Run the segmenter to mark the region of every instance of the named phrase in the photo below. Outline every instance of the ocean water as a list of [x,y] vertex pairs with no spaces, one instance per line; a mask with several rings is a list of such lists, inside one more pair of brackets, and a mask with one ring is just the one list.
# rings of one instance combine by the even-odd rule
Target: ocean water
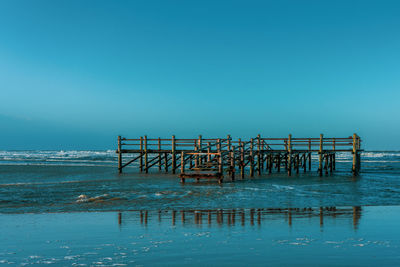
[[123,266],[186,265],[335,265],[380,265],[398,266],[400,262],[400,231],[398,227],[400,204],[400,151],[371,151],[362,153],[362,172],[357,178],[351,175],[351,154],[337,154],[337,169],[334,173],[321,177],[317,174],[315,161],[311,172],[301,172],[290,177],[283,173],[265,174],[232,182],[226,180],[221,186],[214,182],[188,182],[182,185],[176,175],[159,173],[157,167],[149,174],[138,173],[134,167],[127,167],[122,175],[116,172],[117,159],[113,151],[0,151],[0,264],[25,265]]
[[115,151],[0,151],[0,213],[89,211],[183,209],[193,208],[204,209],[261,208],[295,208],[329,206],[400,205],[400,152],[366,152],[362,154],[362,173],[357,178],[351,175],[351,155],[342,153],[337,156],[337,169],[334,174],[321,177],[317,175],[315,160],[311,172],[295,174],[290,178],[284,173],[265,174],[251,178],[247,177],[243,180],[238,179],[234,182],[226,181],[220,186],[213,182],[188,182],[184,185],[180,184],[177,175],[160,173],[157,167],[149,174],[138,173],[135,167],[126,167],[122,176],[117,173]]

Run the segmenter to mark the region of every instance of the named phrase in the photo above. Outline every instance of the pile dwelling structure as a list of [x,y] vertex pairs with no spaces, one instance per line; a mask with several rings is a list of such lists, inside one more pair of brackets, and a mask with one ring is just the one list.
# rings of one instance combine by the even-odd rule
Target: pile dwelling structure
[[[133,164],[139,168],[140,172],[148,173],[151,168],[173,174],[178,173],[183,184],[187,178],[202,179],[216,179],[220,184],[226,176],[233,182],[238,175],[243,180],[246,172],[251,177],[257,174],[286,171],[289,177],[294,173],[298,174],[301,168],[304,172],[311,171],[312,164],[312,154],[318,154],[318,166],[317,170],[319,175],[331,173],[336,169],[336,152],[343,152],[352,153],[352,172],[356,177],[360,170],[361,139],[357,134],[344,138],[325,138],[322,133],[319,138],[294,138],[290,135],[286,138],[263,138],[259,135],[249,140],[238,139],[234,141],[230,135],[224,138],[203,139],[201,135],[195,139],[178,139],[174,136],[169,139],[156,138],[151,139],[144,136],[137,139],[129,139],[118,136],[118,147],[116,152],[118,156],[118,170],[121,174],[124,167]],[[123,154],[128,154],[127,160],[123,161]]]

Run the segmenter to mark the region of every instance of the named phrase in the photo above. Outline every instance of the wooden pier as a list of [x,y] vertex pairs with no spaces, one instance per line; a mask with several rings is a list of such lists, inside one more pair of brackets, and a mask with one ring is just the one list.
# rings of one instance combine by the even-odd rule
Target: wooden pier
[[[321,176],[331,173],[336,170],[336,153],[341,152],[351,153],[353,158],[351,170],[354,176],[358,175],[360,168],[361,139],[356,133],[352,136],[343,138],[325,138],[322,133],[319,138],[294,138],[290,135],[285,138],[264,138],[259,135],[249,140],[234,139],[229,135],[225,138],[204,139],[201,135],[195,139],[178,139],[174,136],[169,139],[141,137],[137,139],[129,139],[118,136],[118,147],[116,152],[118,156],[118,172],[122,173],[123,168],[135,163],[140,172],[148,173],[151,168],[168,173],[178,173],[183,184],[187,178],[200,179],[214,179],[221,183],[223,179],[229,177],[232,182],[238,177],[244,180],[246,172],[250,178],[263,173],[268,173],[285,171],[290,176],[295,173],[311,171],[312,165],[312,155],[317,155],[318,161],[317,173]],[[123,154],[128,156],[127,160],[123,160]]]

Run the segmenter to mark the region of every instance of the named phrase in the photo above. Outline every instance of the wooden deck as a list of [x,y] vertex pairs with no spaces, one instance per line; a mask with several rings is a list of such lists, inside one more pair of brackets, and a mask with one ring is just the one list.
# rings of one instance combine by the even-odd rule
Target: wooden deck
[[[290,135],[286,138],[263,138],[259,135],[255,138],[248,140],[239,139],[235,140],[229,135],[225,138],[203,139],[201,135],[195,139],[178,139],[173,136],[169,139],[156,138],[151,140],[146,136],[135,139],[124,138],[118,135],[118,147],[116,152],[118,156],[118,169],[120,174],[125,167],[134,164],[142,172],[148,173],[151,168],[161,171],[175,173],[179,171],[182,183],[186,179],[214,179],[220,183],[227,177],[234,181],[236,175],[244,179],[247,172],[250,177],[267,173],[286,171],[290,177],[293,172],[299,173],[301,168],[304,172],[312,170],[312,154],[318,155],[318,166],[317,170],[319,175],[332,173],[336,168],[336,153],[341,152],[351,153],[353,158],[351,171],[354,175],[358,175],[360,168],[361,139],[356,133],[352,136],[343,138],[326,138],[321,134],[319,138],[294,138]],[[130,155],[127,160],[123,161],[123,154]]]

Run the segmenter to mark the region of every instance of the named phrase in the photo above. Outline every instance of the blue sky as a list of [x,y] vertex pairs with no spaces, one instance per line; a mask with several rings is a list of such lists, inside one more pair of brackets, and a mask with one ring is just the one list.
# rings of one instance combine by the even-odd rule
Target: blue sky
[[363,138],[367,149],[400,149],[399,133],[400,129],[400,1],[49,1],[12,1],[0,1],[0,149],[92,149],[114,148],[117,134],[134,137],[146,134],[153,137],[174,135],[178,137],[203,136],[224,136],[229,133],[235,137],[248,137],[260,134],[267,137],[285,136],[290,133],[299,137],[318,136],[321,132],[328,136],[346,137],[356,132]]

